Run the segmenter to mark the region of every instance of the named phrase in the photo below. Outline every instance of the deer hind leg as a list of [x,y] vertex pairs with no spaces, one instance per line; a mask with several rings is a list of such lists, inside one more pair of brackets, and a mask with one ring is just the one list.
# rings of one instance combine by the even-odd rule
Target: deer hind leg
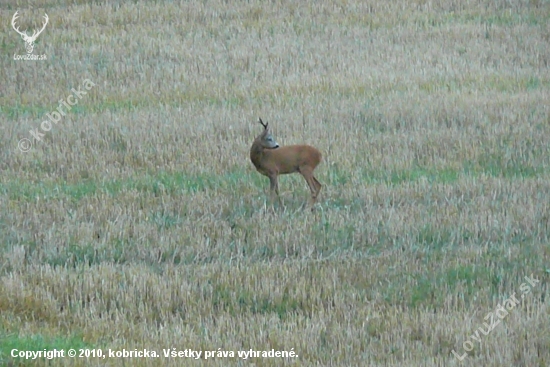
[[310,189],[311,193],[311,205],[315,204],[316,200],[321,188],[321,185],[313,175],[313,170],[309,168],[302,168],[301,167],[300,172],[306,181]]
[[320,192],[322,187],[322,184],[313,176],[312,176],[314,181],[316,185],[317,197]]

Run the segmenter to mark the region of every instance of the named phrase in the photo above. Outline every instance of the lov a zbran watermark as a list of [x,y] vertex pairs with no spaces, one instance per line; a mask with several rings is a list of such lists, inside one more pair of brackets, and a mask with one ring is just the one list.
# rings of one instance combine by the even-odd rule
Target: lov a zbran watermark
[[[516,298],[516,291],[512,295],[501,304],[498,304],[494,312],[490,312],[485,316],[484,320],[490,323],[484,322],[482,326],[477,329],[470,337],[473,340],[481,344],[480,332],[484,335],[488,335],[516,306],[520,304],[521,301]],[[521,297],[519,298],[524,299],[525,295],[531,292],[531,288],[541,281],[534,279],[532,273],[531,276],[525,276],[526,282],[520,285]],[[467,339],[463,344],[464,353],[460,356],[453,348],[452,352],[455,357],[461,361],[467,357],[468,353],[472,351],[474,347],[474,343]]]
[[14,54],[14,60],[46,60],[46,55],[36,55],[32,54],[35,44],[35,42],[38,37],[43,31],[48,23],[49,19],[47,14],[45,14],[44,19],[45,20],[41,29],[37,32],[36,29],[30,37],[26,32],[21,32],[16,24],[16,20],[18,19],[18,11],[16,11],[12,18],[11,24],[14,30],[19,34],[20,34],[25,43],[25,46],[27,53],[26,55],[20,55]]
[[[46,114],[47,119],[40,124],[40,130],[37,128],[29,131],[31,136],[34,141],[41,141],[45,134],[52,129],[52,123],[56,124],[60,121],[62,117],[66,116],[67,112],[71,110],[72,106],[76,105],[83,96],[87,94],[87,91],[91,90],[95,85],[91,80],[85,79],[83,83],[84,84],[83,88],[79,87],[76,91],[74,87],[71,90],[73,94],[69,94],[65,100],[59,100],[59,105],[57,109],[51,112]],[[18,148],[23,152],[27,152],[32,148],[33,142],[28,138],[24,138],[18,141]]]

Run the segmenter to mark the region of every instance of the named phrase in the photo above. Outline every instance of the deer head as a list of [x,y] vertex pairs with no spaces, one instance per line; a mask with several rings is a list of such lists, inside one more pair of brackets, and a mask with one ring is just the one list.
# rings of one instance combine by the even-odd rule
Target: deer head
[[277,142],[273,137],[269,131],[268,127],[268,123],[264,124],[260,117],[259,119],[259,123],[264,127],[264,132],[260,135],[259,139],[260,143],[264,148],[271,149],[277,148],[280,146]]
[[18,27],[16,25],[16,20],[18,17],[18,13],[17,10],[13,17],[11,22],[12,26],[16,32],[20,34],[23,40],[25,41],[26,45],[25,47],[28,54],[32,53],[34,47],[34,43],[37,38],[40,34],[45,28],[47,24],[49,19],[47,14],[44,15],[45,20],[44,24],[41,30],[37,32],[36,29],[33,33],[32,36],[27,35],[26,31],[24,32],[19,31]]

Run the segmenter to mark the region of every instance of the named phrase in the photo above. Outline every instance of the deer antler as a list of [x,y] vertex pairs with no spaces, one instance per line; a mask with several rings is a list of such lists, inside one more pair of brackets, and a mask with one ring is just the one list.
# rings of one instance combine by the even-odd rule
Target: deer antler
[[260,117],[259,119],[259,123],[265,128],[263,129],[267,129],[268,125],[268,123],[264,124],[262,120],[261,119]]
[[31,39],[35,40],[45,28],[48,23],[49,19],[48,15],[46,13],[44,17],[45,18],[45,22],[41,30],[37,32],[38,31],[34,31],[32,37],[31,35]]
[[12,23],[11,21],[12,26],[16,32],[20,34],[25,40],[27,42],[33,42],[42,32],[45,28],[49,20],[49,18],[47,14],[45,14],[44,19],[45,17],[45,22],[41,30],[39,31],[34,31],[32,36],[27,36],[26,31],[22,33],[16,25],[16,21],[18,18],[18,12],[17,10],[12,18]]
[[12,18],[12,22],[11,23],[14,30],[22,36],[25,37],[25,36],[28,37],[26,34],[27,33],[21,33],[23,32],[19,31],[18,27],[16,27],[16,20],[18,17],[18,12],[17,10]]

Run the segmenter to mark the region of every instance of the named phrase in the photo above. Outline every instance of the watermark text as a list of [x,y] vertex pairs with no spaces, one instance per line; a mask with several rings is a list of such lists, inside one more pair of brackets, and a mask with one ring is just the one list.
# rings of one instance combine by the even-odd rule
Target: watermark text
[[25,138],[18,141],[18,148],[23,152],[27,152],[33,147],[33,142],[38,142],[42,140],[46,133],[52,129],[52,123],[56,124],[71,110],[72,106],[75,106],[95,85],[91,80],[85,79],[83,82],[83,87],[78,87],[78,89],[72,88],[71,90],[72,94],[70,94],[64,99],[59,99],[59,105],[56,109],[49,113],[46,113],[45,117],[48,117],[40,124],[40,128],[37,128],[30,130],[31,139]]

